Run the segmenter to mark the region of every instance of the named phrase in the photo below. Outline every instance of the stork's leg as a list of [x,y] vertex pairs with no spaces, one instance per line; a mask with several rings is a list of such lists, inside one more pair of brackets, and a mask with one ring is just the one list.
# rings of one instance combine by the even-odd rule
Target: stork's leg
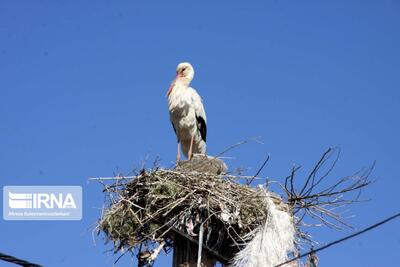
[[177,145],[177,151],[176,162],[178,163],[180,160],[180,149],[181,151],[180,146],[180,142],[178,142]]
[[193,156],[193,148],[194,136],[192,135],[190,143],[190,146],[188,155],[188,159],[191,160]]

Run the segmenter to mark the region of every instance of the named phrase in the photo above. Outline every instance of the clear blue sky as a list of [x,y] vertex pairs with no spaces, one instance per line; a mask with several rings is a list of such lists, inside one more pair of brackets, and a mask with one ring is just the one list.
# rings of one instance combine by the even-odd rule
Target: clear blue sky
[[[0,220],[0,251],[49,266],[111,266],[116,258],[104,252],[111,247],[103,245],[100,238],[94,247],[91,232],[104,201],[99,184],[86,182],[89,176],[109,176],[116,172],[127,173],[149,154],[151,160],[159,154],[163,166],[170,166],[175,157],[175,138],[168,117],[165,94],[174,75],[176,65],[182,61],[190,61],[195,67],[196,75],[192,85],[203,96],[208,117],[208,148],[210,154],[216,154],[231,144],[249,137],[260,136],[265,145],[250,144],[233,151],[228,155],[236,158],[228,161],[230,168],[245,166],[251,174],[261,164],[267,152],[271,154],[271,160],[262,175],[280,180],[288,174],[293,163],[302,164],[308,170],[328,146],[341,145],[342,155],[333,177],[348,174],[377,160],[373,177],[379,179],[363,194],[372,201],[351,207],[356,217],[349,221],[359,229],[399,210],[400,88],[400,2],[393,1],[338,1],[323,4],[319,1],[255,1],[246,4],[232,1],[211,1],[201,4],[185,1],[164,1],[159,3],[139,1],[0,1],[0,185],[81,185],[84,190],[84,219],[76,222],[13,222]],[[400,249],[400,221],[397,220],[377,230],[320,253],[320,266],[388,266],[398,262],[397,254]],[[330,241],[349,233],[319,229],[315,234],[315,239],[322,242]],[[171,258],[163,257],[155,266],[169,266]],[[118,266],[136,266],[126,256]]]

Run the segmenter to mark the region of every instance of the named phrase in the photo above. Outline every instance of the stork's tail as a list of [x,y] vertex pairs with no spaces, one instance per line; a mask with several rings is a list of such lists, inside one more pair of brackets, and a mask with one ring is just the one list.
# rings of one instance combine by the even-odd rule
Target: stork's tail
[[253,239],[248,243],[244,249],[238,252],[234,258],[231,267],[272,267],[284,262],[288,259],[288,253],[294,252],[295,230],[291,216],[287,213],[277,209],[268,192],[265,191],[266,195],[265,199],[267,208],[267,219],[264,225],[259,227]]

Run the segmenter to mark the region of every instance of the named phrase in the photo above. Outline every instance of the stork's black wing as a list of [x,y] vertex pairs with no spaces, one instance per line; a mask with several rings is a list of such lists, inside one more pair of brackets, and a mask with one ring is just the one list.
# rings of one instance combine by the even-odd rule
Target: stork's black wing
[[204,141],[205,142],[206,142],[207,128],[206,123],[203,117],[201,116],[197,116],[196,114],[197,128],[199,129],[201,137]]

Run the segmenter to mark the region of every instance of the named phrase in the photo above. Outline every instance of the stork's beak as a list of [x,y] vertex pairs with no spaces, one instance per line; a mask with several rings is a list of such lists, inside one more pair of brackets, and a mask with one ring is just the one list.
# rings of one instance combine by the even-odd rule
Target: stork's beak
[[176,77],[172,82],[170,86],[166,95],[168,97],[172,91],[172,90],[175,85],[177,78],[178,80],[178,74]]

